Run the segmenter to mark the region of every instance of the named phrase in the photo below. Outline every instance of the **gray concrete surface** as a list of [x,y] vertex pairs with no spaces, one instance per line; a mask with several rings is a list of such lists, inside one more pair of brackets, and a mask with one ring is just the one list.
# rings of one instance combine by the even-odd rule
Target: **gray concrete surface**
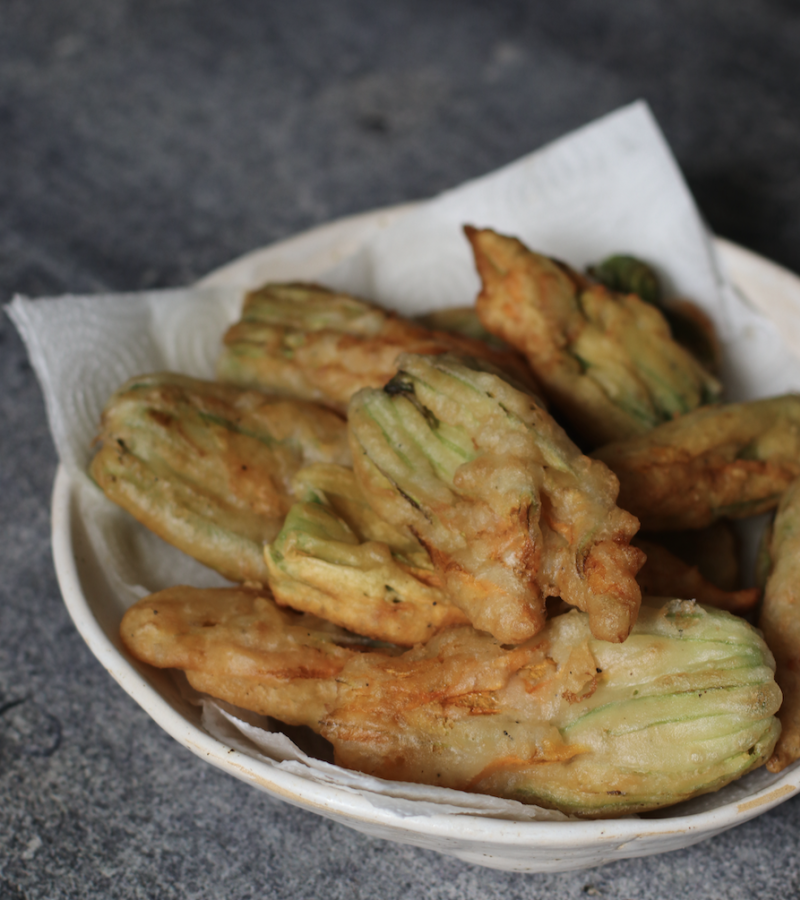
[[[713,229],[800,271],[800,10],[792,0],[639,0],[546,2],[298,0],[291,4],[170,0],[4,0],[0,9],[0,297],[176,285],[192,280],[241,253],[341,215],[432,194],[509,160],[638,96],[649,100]],[[480,869],[427,852],[374,840],[262,795],[211,769],[174,743],[115,685],[85,648],[62,606],[49,551],[49,496],[56,462],[37,385],[13,326],[3,316],[0,329],[0,900],[79,898],[427,898],[465,900],[599,897],[618,900],[792,898],[800,895],[800,798],[740,828],[685,851],[563,875],[523,876]]]

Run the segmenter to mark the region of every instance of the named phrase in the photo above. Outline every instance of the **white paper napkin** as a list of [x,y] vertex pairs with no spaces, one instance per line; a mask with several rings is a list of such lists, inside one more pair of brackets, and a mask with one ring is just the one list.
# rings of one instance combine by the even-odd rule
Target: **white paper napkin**
[[437,308],[472,304],[480,286],[462,230],[464,224],[490,228],[519,238],[534,250],[563,259],[578,268],[620,251],[637,256],[656,267],[668,292],[690,297],[708,309],[719,306],[721,278],[716,266],[708,235],[690,193],[648,106],[640,101],[600,119],[496,171],[447,192],[419,207],[373,240],[357,254],[327,274],[326,280],[345,290],[354,290],[387,306],[413,314]]

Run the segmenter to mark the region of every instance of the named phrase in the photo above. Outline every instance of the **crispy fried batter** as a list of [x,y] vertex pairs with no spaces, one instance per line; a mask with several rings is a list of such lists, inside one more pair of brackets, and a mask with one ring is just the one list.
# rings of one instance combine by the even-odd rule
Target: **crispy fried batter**
[[736,404],[725,404],[700,409],[660,426],[643,436],[610,444],[594,452],[593,456],[605,462],[618,476],[620,483],[619,504],[639,518],[645,530],[676,530],[703,527],[722,517],[740,518],[764,512],[776,506],[782,493],[800,473],[800,394]]
[[495,349],[480,340],[460,334],[432,330],[360,299],[315,285],[297,283],[267,285],[246,295],[241,320],[230,328],[224,338],[224,349],[218,363],[218,376],[222,381],[320,402],[344,412],[351,396],[363,387],[382,387],[394,374],[396,360],[400,353],[437,354],[448,352],[460,352],[487,359],[529,388],[535,388],[533,376],[524,361],[513,351]]
[[318,465],[299,472],[294,481],[295,494],[300,501],[291,508],[279,536],[264,549],[271,589],[279,603],[321,616],[334,623],[377,640],[408,646],[427,640],[443,627],[468,621],[465,615],[446,598],[426,551],[409,532],[382,522],[369,508],[351,469],[329,465]]
[[574,611],[551,620],[542,634],[521,646],[507,647],[466,625],[447,630],[426,644],[400,655],[343,645],[347,635],[332,628],[316,630],[313,618],[280,611],[267,596],[241,590],[210,592],[181,587],[146,598],[126,613],[120,634],[135,658],[159,666],[185,668],[192,684],[234,704],[316,730],[333,743],[337,763],[375,775],[497,795],[595,817],[620,815],[666,805],[718,788],[762,763],[771,752],[779,729],[773,715],[780,702],[769,652],[757,632],[735,617],[678,600],[645,608],[628,642],[617,646],[591,638],[587,615]]
[[634,578],[644,555],[628,544],[639,522],[615,505],[617,482],[609,470],[584,457],[537,401],[474,361],[448,356],[426,357],[403,355],[397,375],[383,390],[362,390],[350,403],[349,424],[356,475],[373,509],[390,524],[409,527],[426,546],[450,596],[475,626],[509,642],[523,642],[544,627],[546,597],[559,596],[589,613],[594,635],[609,641],[624,641],[636,617],[641,594]]
[[668,324],[674,339],[685,348],[712,374],[718,375],[721,365],[721,349],[713,322],[696,304],[684,299],[674,299],[665,303],[657,273],[652,267],[636,257],[624,255],[616,255],[607,258],[597,265],[588,267],[589,274],[612,291],[621,294],[635,293],[643,300],[659,308]]
[[702,575],[698,566],[690,566],[665,547],[653,541],[637,536],[631,542],[646,553],[647,559],[637,575],[637,581],[645,595],[660,597],[676,597],[695,600],[700,603],[740,615],[744,615],[754,609],[762,592],[757,588],[725,591],[718,587]]
[[361,541],[374,541],[386,544],[400,565],[412,574],[438,586],[429,555],[409,528],[390,524],[378,516],[373,510],[363,492],[352,468],[334,464],[315,463],[298,471],[292,480],[292,492],[296,498],[310,502],[321,501],[327,503]]
[[477,312],[484,326],[523,353],[548,397],[579,435],[594,445],[642,434],[658,424],[720,397],[720,384],[671,335],[669,326],[660,311],[634,294],[618,294],[592,282],[563,264],[533,252],[516,239],[466,226],[465,231],[472,246],[483,288],[477,299]]
[[157,667],[184,669],[192,686],[261,714],[274,716],[289,724],[314,724],[334,701],[337,692],[336,679],[354,652],[351,647],[359,639],[312,615],[302,614],[279,608],[264,589],[239,588],[202,590],[186,586],[176,586],[144,598],[127,611],[120,626],[120,637],[127,650],[137,659]]
[[800,480],[796,480],[781,499],[772,529],[769,553],[772,568],[765,587],[759,626],[777,662],[776,680],[783,692],[784,701],[778,715],[782,725],[782,731],[774,753],[766,765],[773,772],[779,772],[800,758]]
[[334,412],[308,402],[269,398],[262,394],[170,373],[162,373],[134,378],[121,387],[108,402],[101,421],[100,448],[91,465],[91,475],[107,495],[162,538],[234,581],[265,583],[267,575],[261,546],[278,532],[291,504],[290,479],[302,465],[319,461],[349,463],[345,422]]

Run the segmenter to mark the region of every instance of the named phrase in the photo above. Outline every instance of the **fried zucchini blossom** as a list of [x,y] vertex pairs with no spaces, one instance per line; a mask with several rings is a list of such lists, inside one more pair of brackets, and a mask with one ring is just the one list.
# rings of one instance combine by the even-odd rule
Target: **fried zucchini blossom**
[[278,603],[321,616],[336,624],[376,640],[409,646],[428,640],[443,627],[469,620],[443,593],[427,552],[407,529],[397,528],[380,520],[366,502],[352,470],[341,466],[318,464],[297,472],[292,487],[299,501],[293,505],[277,538],[264,549],[270,587]]
[[594,266],[588,267],[587,271],[590,276],[614,292],[624,294],[633,293],[651,305],[660,306],[662,302],[661,289],[657,274],[654,269],[643,261],[630,255],[618,254],[606,258]]
[[644,530],[675,530],[704,527],[723,517],[738,518],[759,514],[775,507],[784,491],[795,478],[800,477],[800,394],[734,404],[723,404],[699,409],[637,438],[611,443],[595,451],[593,456],[603,461],[616,473],[620,483],[620,504],[639,518]]
[[593,446],[646,433],[657,425],[719,398],[722,389],[718,381],[684,348],[675,341],[662,312],[633,293],[618,293],[590,280],[564,264],[531,251],[517,239],[467,226],[465,230],[483,286],[475,304],[483,325],[525,355],[546,396],[580,437]]
[[685,348],[712,374],[718,374],[721,366],[721,349],[713,322],[696,304],[684,299],[672,299],[668,304],[664,301],[658,277],[653,268],[635,257],[624,255],[616,255],[607,258],[597,265],[588,267],[588,274],[614,292],[623,294],[634,293],[643,300],[659,308],[668,324],[674,339]]
[[226,333],[217,373],[221,381],[268,392],[316,401],[345,413],[350,397],[363,387],[381,387],[395,372],[397,358],[402,351],[421,354],[464,353],[488,360],[531,389],[535,387],[533,376],[522,358],[512,351],[496,349],[480,340],[458,333],[432,330],[358,298],[313,284],[292,283],[267,285],[246,295],[241,318]]
[[370,643],[312,615],[296,613],[277,606],[268,591],[247,587],[210,589],[176,586],[145,598],[128,609],[120,625],[120,638],[133,657],[156,667],[183,669],[191,686],[246,709],[271,715],[290,725],[303,725],[321,719],[335,700],[338,690],[336,679],[353,654],[351,647]]
[[311,728],[332,742],[337,764],[378,777],[490,794],[593,818],[618,816],[666,806],[721,787],[763,763],[771,754],[780,727],[774,715],[780,703],[771,654],[758,633],[740,618],[687,601],[659,601],[646,605],[625,644],[612,644],[593,638],[587,615],[575,610],[550,620],[541,634],[521,645],[511,647],[469,626],[456,626],[404,654],[357,645],[354,637],[310,617],[280,610],[267,596],[245,591],[202,591],[191,588],[174,588],[141,600],[126,613],[119,633],[132,656],[153,666],[182,668],[194,687],[243,708]]
[[466,614],[474,626],[512,644],[526,640],[545,627],[545,598],[553,595],[588,612],[594,636],[607,641],[624,641],[635,621],[641,597],[635,577],[645,555],[628,544],[639,525],[635,518],[615,505],[619,485],[610,470],[583,455],[535,398],[512,385],[480,361],[451,356],[430,357],[403,355],[398,362],[398,374],[381,390],[362,390],[351,401],[348,418],[355,473],[372,509],[385,521],[411,530],[427,549],[448,595]]
[[173,373],[159,373],[131,379],[111,397],[103,413],[98,441],[101,447],[91,463],[90,474],[107,496],[158,535],[233,581],[266,584],[268,572],[263,558],[263,544],[276,536],[291,505],[290,480],[298,469],[312,462],[350,463],[345,421],[335,413],[313,403],[270,398],[261,393],[194,379]]
[[767,768],[774,772],[779,772],[800,758],[800,481],[795,481],[781,498],[772,529],[768,546],[771,570],[766,583],[759,625],[769,646],[774,653],[777,665],[776,679],[784,694],[784,702],[778,715],[782,725],[782,731],[773,755],[767,763]]

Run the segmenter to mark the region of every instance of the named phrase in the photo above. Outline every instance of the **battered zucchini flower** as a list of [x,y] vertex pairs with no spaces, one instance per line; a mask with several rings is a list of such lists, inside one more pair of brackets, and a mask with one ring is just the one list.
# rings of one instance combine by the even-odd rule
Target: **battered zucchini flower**
[[90,474],[107,495],[162,538],[233,581],[266,583],[267,571],[263,557],[263,543],[275,537],[293,501],[290,491],[291,478],[300,467],[316,461],[348,463],[350,458],[344,421],[334,412],[311,403],[270,398],[258,392],[206,382],[169,372],[132,378],[112,396],[102,416],[98,452],[91,463]]
[[361,489],[352,468],[335,464],[315,463],[298,471],[292,480],[293,495],[306,502],[325,503],[358,537],[360,541],[372,541],[384,543],[391,549],[392,554],[406,570],[434,584],[436,580],[429,554],[414,536],[409,528],[392,525],[380,518],[373,510]]
[[800,616],[798,612],[800,608],[800,481],[794,481],[782,498],[769,536],[768,549],[770,571],[765,588],[759,626],[775,656],[777,664],[776,679],[784,694],[784,702],[779,713],[782,731],[773,755],[766,765],[772,771],[777,773],[800,758]]
[[656,306],[661,304],[661,287],[655,270],[638,258],[628,255],[619,254],[608,257],[598,264],[588,268],[588,274],[614,292],[623,294],[634,293],[646,302]]
[[120,639],[133,657],[156,667],[182,669],[193,687],[246,709],[274,716],[289,725],[306,725],[321,718],[335,700],[337,689],[336,678],[353,654],[353,647],[365,646],[366,642],[314,616],[279,608],[267,591],[248,587],[210,589],[176,586],[144,598],[128,609],[120,625]]
[[644,433],[659,424],[719,398],[722,388],[716,379],[685,349],[674,340],[662,312],[633,294],[619,294],[590,281],[564,264],[532,252],[518,240],[490,231],[466,227],[483,287],[477,299],[478,314],[485,327],[523,353],[552,405],[561,411],[577,434],[594,446]]
[[316,465],[300,471],[294,481],[294,494],[301,500],[291,508],[279,536],[264,549],[270,587],[278,603],[323,617],[337,625],[373,639],[408,646],[425,641],[444,626],[467,622],[466,617],[450,602],[437,585],[439,580],[426,552],[408,531],[382,522],[367,505],[351,469],[330,465]]
[[535,383],[528,367],[516,353],[490,347],[482,341],[462,334],[434,331],[360,299],[315,285],[297,284],[270,284],[246,295],[241,321],[232,326],[225,335],[223,352],[218,362],[218,377],[225,382],[320,402],[344,412],[351,396],[361,388],[382,386],[395,373],[395,362],[400,353],[438,354],[446,352],[460,352],[487,359],[531,389]]
[[383,648],[354,647],[345,633],[320,628],[319,620],[279,611],[268,597],[243,592],[175,588],[142,600],[125,613],[120,632],[124,644],[136,659],[158,666],[184,668],[191,685],[236,705],[295,724],[306,724],[332,742],[337,764],[378,777],[490,794],[598,819],[660,808],[717,789],[764,763],[772,752],[780,727],[775,717],[782,696],[773,678],[774,662],[760,634],[740,618],[687,601],[647,601],[629,639],[619,646],[592,637],[587,615],[574,610],[550,620],[541,635],[512,648],[468,626],[456,626],[402,655]]
[[608,444],[592,454],[607,464],[618,476],[620,484],[620,504],[638,517],[646,530],[675,530],[703,527],[723,517],[741,518],[762,513],[776,506],[783,492],[795,478],[800,477],[800,394],[735,404],[725,404],[699,409],[636,438]]
[[428,644],[377,668],[369,655],[352,661],[341,673],[337,705],[323,721],[321,733],[334,744],[337,763],[393,780],[426,782],[531,802],[583,816],[608,817],[669,805],[717,789],[765,762],[781,729],[774,716],[782,697],[773,677],[774,662],[763,640],[747,623],[721,611],[706,610],[687,600],[643,606],[639,620],[625,644],[613,645],[592,639],[586,616],[576,611],[552,619],[541,636],[513,650],[499,646],[497,641],[466,628],[450,630]]
[[713,323],[697,305],[683,299],[674,299],[667,304],[664,300],[657,274],[653,268],[635,257],[623,255],[615,255],[588,269],[589,274],[612,291],[624,294],[633,293],[661,310],[675,340],[684,347],[710,372],[718,374],[721,364],[721,350]]
[[615,505],[618,484],[610,470],[583,456],[535,398],[516,388],[478,361],[450,356],[428,357],[405,355],[398,360],[398,373],[382,390],[366,389],[352,398],[348,418],[355,472],[364,494],[377,514],[392,525],[410,528],[427,549],[453,603],[464,611],[474,626],[512,644],[524,641],[544,628],[546,597],[555,596],[588,612],[594,635],[608,641],[624,641],[636,617],[641,595],[634,577],[645,556],[628,542],[639,526],[635,518]]

